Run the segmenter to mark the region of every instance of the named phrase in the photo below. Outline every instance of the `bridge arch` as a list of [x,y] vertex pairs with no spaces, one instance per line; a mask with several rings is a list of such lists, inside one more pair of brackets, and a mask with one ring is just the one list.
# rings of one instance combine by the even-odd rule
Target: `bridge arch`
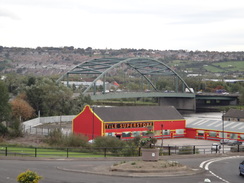
[[[76,66],[74,68],[67,72],[58,79],[57,82],[59,82],[66,77],[67,79],[67,85],[69,85],[69,75],[74,74],[78,74],[83,75],[81,74],[90,75],[96,75],[96,77],[90,84],[83,92],[83,94],[85,94],[95,85],[98,80],[103,78],[104,87],[105,85],[105,75],[115,68],[120,66],[124,64],[131,68],[142,76],[151,85],[153,89],[157,92],[157,89],[155,85],[152,81],[149,76],[172,76],[176,78],[176,91],[174,92],[178,92],[179,88],[179,86],[177,86],[177,83],[181,82],[182,84],[182,88],[181,93],[184,93],[186,88],[187,88],[189,92],[192,92],[186,82],[176,72],[164,63],[156,59],[150,58],[139,58],[135,57],[137,58],[103,58],[90,60]],[[105,90],[105,87],[102,88]],[[105,92],[104,90],[103,93]]]

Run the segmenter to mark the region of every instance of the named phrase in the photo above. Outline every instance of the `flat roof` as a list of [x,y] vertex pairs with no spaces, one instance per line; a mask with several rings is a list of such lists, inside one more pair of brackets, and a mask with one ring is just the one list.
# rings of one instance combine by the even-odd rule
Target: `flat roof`
[[[186,121],[186,128],[200,129],[205,130],[222,131],[223,129],[223,121],[220,119],[199,118],[187,118]],[[244,133],[244,122],[226,121],[224,121],[224,130],[225,132],[229,132]]]

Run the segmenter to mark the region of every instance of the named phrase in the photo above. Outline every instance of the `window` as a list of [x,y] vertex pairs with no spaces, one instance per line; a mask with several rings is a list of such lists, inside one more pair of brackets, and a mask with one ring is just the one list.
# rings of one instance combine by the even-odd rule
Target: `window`
[[105,136],[115,136],[115,134],[113,133],[106,133]]
[[217,133],[215,132],[209,132],[209,136],[212,137],[217,137]]
[[244,140],[244,135],[240,135],[240,139],[243,140]]
[[[155,132],[155,136],[161,136],[162,134],[162,130],[156,130]],[[170,135],[170,130],[163,130],[163,135]]]
[[230,134],[230,139],[237,139],[238,137],[238,135],[236,134],[232,134],[234,133]]
[[132,133],[132,137],[135,137],[140,136],[140,132],[139,131],[135,131],[133,132]]
[[123,132],[122,135],[122,137],[131,137],[131,132]]
[[204,131],[203,130],[199,130],[197,131],[198,135],[199,136],[204,136]]
[[170,130],[163,130],[163,135],[170,135]]
[[161,130],[158,130],[154,131],[155,136],[160,136],[161,134]]
[[176,129],[176,134],[184,134],[184,129]]
[[219,132],[219,137],[221,138],[227,138],[227,133],[224,133],[224,137],[223,137],[223,133],[221,132]]
[[205,103],[207,104],[211,104],[211,101],[210,100],[206,100]]

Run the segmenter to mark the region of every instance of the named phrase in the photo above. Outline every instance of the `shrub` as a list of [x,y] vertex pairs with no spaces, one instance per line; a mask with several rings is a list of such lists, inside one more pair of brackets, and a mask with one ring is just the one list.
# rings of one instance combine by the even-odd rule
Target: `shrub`
[[[193,154],[194,153],[194,149],[193,146],[181,146],[183,147],[179,148],[179,154]],[[199,151],[196,147],[195,152],[195,154],[199,154]]]
[[135,137],[131,140],[136,147],[139,147],[140,145],[141,137],[139,136],[137,136]]
[[38,183],[39,181],[42,177],[40,176],[35,172],[28,170],[25,172],[20,173],[17,177],[17,181],[20,183]]
[[140,141],[138,143],[138,139],[133,139],[125,141],[125,146],[122,150],[121,152],[123,156],[137,156],[138,154],[139,143]]
[[85,147],[89,144],[87,143],[88,141],[88,137],[85,136],[81,134],[70,134],[69,136],[65,136],[65,140],[64,145],[68,147]]
[[22,127],[20,122],[16,120],[13,120],[9,127],[8,131],[8,135],[11,137],[22,137],[23,135]]
[[45,141],[47,143],[52,146],[67,147],[86,147],[88,144],[88,138],[85,136],[80,134],[76,134],[64,135],[60,129],[55,129],[54,131],[50,132]]
[[141,139],[140,143],[141,147],[146,148],[154,148],[157,141],[157,139],[153,137],[149,138],[145,138]]
[[1,123],[0,124],[0,137],[4,137],[7,133],[8,135],[8,130],[6,126]]
[[60,129],[56,129],[52,131],[51,131],[47,137],[46,142],[47,143],[52,146],[60,146],[58,145],[62,144],[62,139],[63,135]]
[[117,153],[121,152],[121,147],[122,149],[125,145],[125,142],[115,137],[109,136],[104,136],[102,137],[98,137],[94,139],[94,141],[93,146],[97,148],[108,148],[107,150],[113,153]]

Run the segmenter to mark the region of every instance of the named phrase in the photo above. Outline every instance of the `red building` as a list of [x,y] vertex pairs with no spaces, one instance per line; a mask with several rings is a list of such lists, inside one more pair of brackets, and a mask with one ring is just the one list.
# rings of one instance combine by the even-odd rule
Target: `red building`
[[144,136],[148,129],[148,126],[151,126],[156,138],[162,138],[162,131],[163,133],[163,138],[170,138],[185,137],[185,127],[186,123],[185,120],[179,112],[172,106],[142,106],[136,107],[132,106],[116,107],[95,107],[85,106],[83,110],[73,119],[72,124],[72,129],[73,133],[78,134],[83,134],[89,137],[89,139],[93,139],[99,136],[113,136],[117,137],[121,139],[129,139],[139,135]]
[[189,138],[218,141],[222,139],[226,139],[242,141],[244,142],[244,122],[230,121],[226,121],[221,119],[213,118],[194,118],[192,119],[187,121],[186,130],[186,137]]

